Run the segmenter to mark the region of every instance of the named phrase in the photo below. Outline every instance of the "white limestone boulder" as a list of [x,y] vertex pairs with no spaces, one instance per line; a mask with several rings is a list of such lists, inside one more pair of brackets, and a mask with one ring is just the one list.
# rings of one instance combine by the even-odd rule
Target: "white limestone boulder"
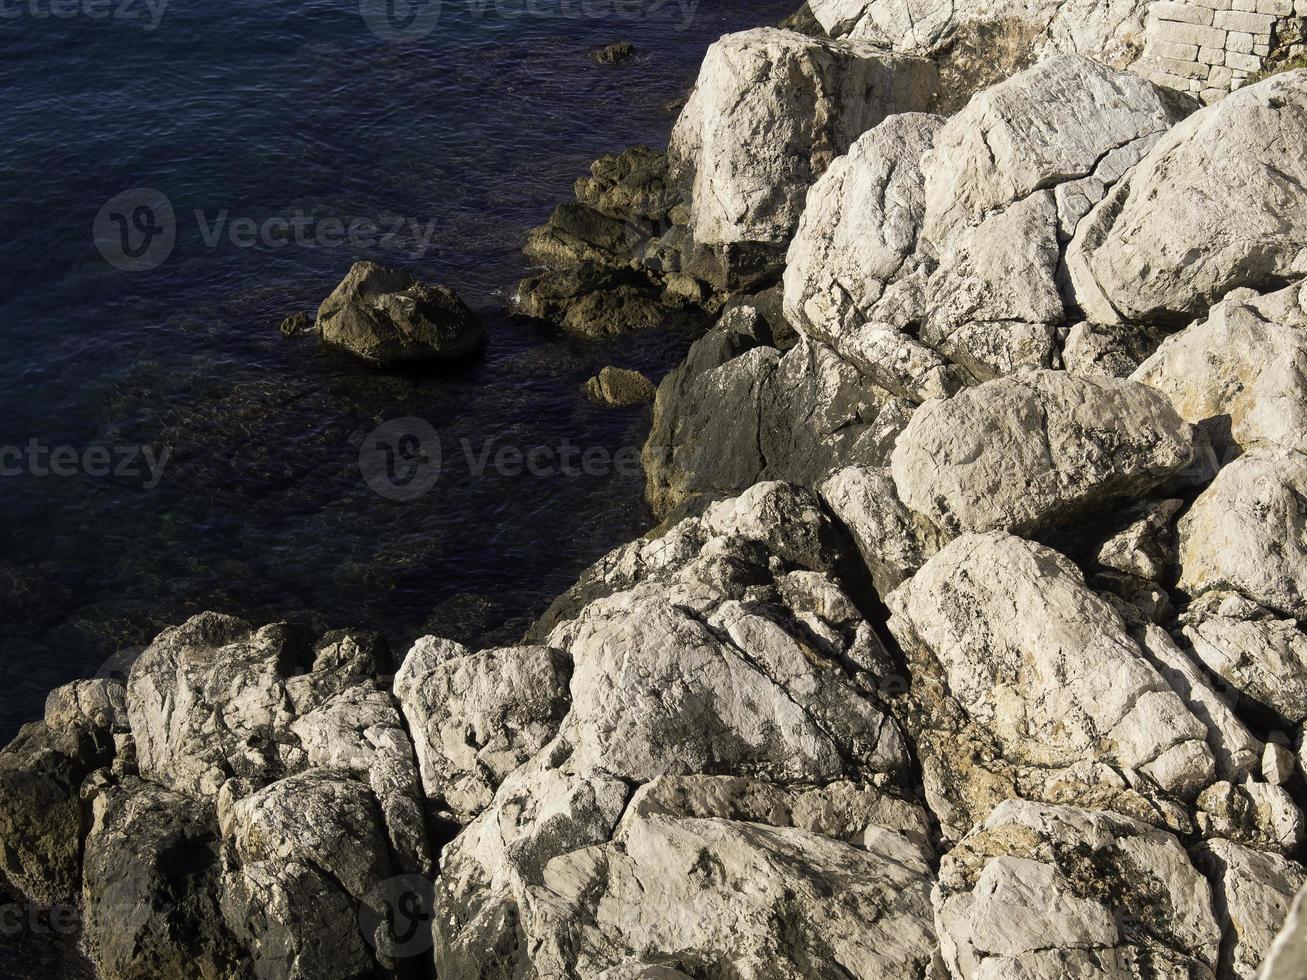
[[697,243],[711,245],[755,242],[783,246],[793,234],[811,184],[865,132],[895,113],[924,110],[933,96],[936,76],[933,64],[926,59],[890,54],[872,45],[830,41],[772,28],[761,28],[721,37],[706,54],[695,89],[674,128],[669,149],[672,174],[691,189],[691,231]]
[[1132,172],[1082,221],[1065,255],[1074,300],[1089,318],[1103,323],[1160,321],[1185,323],[1238,287],[1272,288],[1292,276],[1307,274],[1307,153],[1307,69],[1277,74],[1201,110],[1168,131]]

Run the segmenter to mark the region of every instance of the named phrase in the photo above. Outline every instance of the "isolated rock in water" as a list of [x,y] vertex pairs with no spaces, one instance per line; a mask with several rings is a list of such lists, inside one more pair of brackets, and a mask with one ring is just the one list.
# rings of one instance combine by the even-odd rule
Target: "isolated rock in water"
[[189,798],[130,776],[121,782],[96,787],[90,795],[94,823],[86,843],[83,894],[85,904],[84,931],[88,952],[105,980],[142,980],[147,977],[188,976],[212,979],[247,975],[247,955],[225,924],[220,907],[220,835],[212,812]]
[[1061,352],[1063,364],[1068,373],[1086,377],[1111,378],[1127,378],[1157,350],[1167,336],[1166,331],[1147,325],[1112,324],[1108,325],[1085,322],[1071,326]]
[[1182,417],[1204,429],[1219,457],[1226,461],[1254,446],[1267,445],[1307,452],[1307,290],[1297,285],[1263,297],[1241,295],[1228,298],[1212,309],[1207,319],[1191,326],[1167,340],[1131,377],[1164,392]]
[[334,292],[324,301],[317,314],[317,328],[324,343],[343,349],[374,366],[387,367],[437,359],[457,358],[472,353],[484,343],[484,329],[476,315],[447,287],[421,284],[406,272],[388,269],[366,261],[357,262]]
[[46,906],[65,901],[78,891],[82,840],[86,832],[79,793],[82,782],[91,772],[111,763],[115,749],[114,733],[126,730],[123,686],[116,681],[102,680],[77,681],[54,690],[47,698],[44,720],[24,725],[15,739],[0,752],[0,870],[5,878],[29,900]]
[[1107,324],[1118,320],[1187,322],[1236,287],[1273,288],[1291,276],[1307,274],[1307,161],[1307,70],[1279,74],[1241,90],[1200,111],[1170,130],[1080,226],[1065,255],[1075,302],[1090,318]]
[[[1079,569],[1053,550],[1004,534],[967,535],[949,544],[887,599],[892,615],[888,626],[908,655],[914,678],[939,674],[947,695],[993,742],[1002,760],[1014,766],[1054,770],[1101,762],[1117,770],[1139,770],[1167,792],[1190,797],[1214,779],[1214,758],[1205,741],[1206,729],[1144,657],[1115,611],[1086,587]],[[928,800],[947,830],[984,818],[987,776],[969,771],[967,759],[946,750],[936,754],[932,740],[916,733]]]
[[1225,467],[1179,522],[1179,588],[1195,596],[1214,591],[1235,591],[1265,607],[1299,620],[1307,619],[1307,516],[1302,505],[1307,496],[1307,456],[1290,450],[1256,448]]
[[1194,853],[1195,864],[1206,873],[1213,886],[1215,912],[1224,935],[1219,975],[1254,980],[1263,957],[1283,924],[1296,894],[1307,882],[1307,872],[1296,862],[1275,854],[1260,852],[1226,840],[1215,840],[1202,844]]
[[1130,978],[1140,976],[1211,977],[1217,965],[1221,935],[1214,913],[1211,888],[1173,835],[1125,817],[1066,806],[1048,806],[1015,799],[1004,802],[943,859],[934,900],[941,953],[951,975],[962,980],[1008,977],[1054,980],[1070,977]]
[[802,331],[836,348],[845,333],[876,317],[875,309],[889,285],[914,271],[920,264],[915,254],[925,203],[919,162],[942,123],[940,117],[917,113],[895,114],[856,140],[847,154],[835,160],[808,193],[807,202],[789,250],[784,277],[786,314]]
[[571,669],[570,660],[558,651],[532,646],[505,648],[474,653],[453,642],[424,636],[408,653],[395,679],[395,691],[413,736],[426,796],[433,808],[448,811],[459,823],[467,823],[489,803],[500,782],[553,738],[570,704],[568,685]]
[[600,65],[615,65],[628,60],[636,54],[636,46],[628,41],[620,41],[593,50],[590,56]]
[[586,384],[586,392],[590,399],[598,404],[614,407],[624,407],[650,403],[654,401],[657,389],[644,375],[637,371],[608,366],[602,369],[599,374],[589,379]]
[[992,381],[946,400],[922,405],[899,437],[891,458],[894,481],[903,502],[949,533],[1003,529],[1026,534],[1107,506],[1114,499],[1141,494],[1187,465],[1194,454],[1193,433],[1159,393],[1134,382],[1078,378],[1062,372],[1038,371]]
[[935,68],[925,59],[891,55],[870,45],[837,43],[770,27],[723,36],[708,50],[695,88],[673,131],[669,152],[674,176],[692,188],[691,229],[695,240],[708,246],[739,242],[785,244],[794,232],[810,185],[862,134],[892,114],[925,109],[934,93]]
[[899,499],[888,467],[848,467],[835,473],[820,488],[821,495],[834,514],[848,529],[880,595],[885,597],[919,569],[941,546],[939,532],[922,517],[910,511]]
[[982,92],[945,123],[921,165],[925,174],[925,239],[942,248],[959,226],[974,225],[991,212],[1025,199],[1040,189],[1058,188],[1059,197],[1080,188],[1114,152],[1134,143],[1150,143],[1182,118],[1181,99],[1135,74],[1114,70],[1083,56],[1062,55],[1044,62]]
[[1236,593],[1209,592],[1193,603],[1182,617],[1184,636],[1205,666],[1241,694],[1272,712],[1287,725],[1295,725],[1307,719],[1307,634],[1302,633],[1294,620],[1281,618]]
[[279,326],[279,332],[285,337],[295,337],[304,335],[314,332],[316,328],[315,316],[308,312],[299,312],[289,316],[282,320]]

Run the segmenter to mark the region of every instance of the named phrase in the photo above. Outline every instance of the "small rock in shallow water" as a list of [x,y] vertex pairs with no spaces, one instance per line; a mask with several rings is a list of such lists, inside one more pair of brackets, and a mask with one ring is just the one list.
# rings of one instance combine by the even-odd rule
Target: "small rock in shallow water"
[[591,58],[599,64],[609,66],[619,64],[628,60],[636,54],[637,50],[634,44],[628,41],[622,41],[597,48],[591,51]]
[[602,369],[599,374],[589,379],[586,384],[586,393],[595,403],[612,407],[624,407],[652,403],[656,394],[656,388],[648,378],[636,371],[609,366]]
[[286,337],[295,337],[309,334],[315,332],[316,324],[312,313],[306,312],[299,312],[289,316],[282,320],[279,326],[279,332]]

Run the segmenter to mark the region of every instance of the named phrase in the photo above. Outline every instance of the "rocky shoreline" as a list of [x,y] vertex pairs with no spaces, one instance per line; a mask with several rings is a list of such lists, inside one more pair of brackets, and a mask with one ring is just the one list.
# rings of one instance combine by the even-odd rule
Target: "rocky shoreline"
[[[586,336],[689,323],[703,335],[658,387],[643,464],[659,527],[596,562],[515,646],[475,651],[436,636],[395,652],[376,634],[253,624],[211,612],[161,633],[124,676],[62,686],[0,756],[0,871],[10,889],[34,905],[80,904],[85,950],[105,980],[179,977],[326,980],[391,977],[724,980],[728,978],[1300,978],[1307,974],[1307,853],[1307,70],[1281,71],[1225,92],[1159,85],[1146,59],[1160,56],[1143,5],[1054,5],[1029,17],[950,4],[948,14],[887,2],[816,0],[788,26],[727,35],[711,49],[665,153],[642,148],[602,159],[526,246],[537,272],[517,290],[516,311]],[[415,335],[387,310],[427,309],[424,349],[463,353],[481,341],[455,299],[377,268],[359,268],[337,332],[366,360],[411,356]],[[1303,10],[1271,0],[1266,62],[1291,64]],[[592,395],[622,402],[614,373]]]

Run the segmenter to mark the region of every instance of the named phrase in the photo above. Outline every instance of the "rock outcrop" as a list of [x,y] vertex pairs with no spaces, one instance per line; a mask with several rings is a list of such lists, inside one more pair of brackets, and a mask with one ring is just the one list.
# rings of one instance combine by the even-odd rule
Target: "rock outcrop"
[[387,269],[365,260],[357,263],[318,310],[316,330],[323,343],[343,350],[372,365],[385,368],[467,356],[481,347],[485,339],[484,328],[475,314],[447,287],[422,284],[405,272]]
[[1080,225],[1065,257],[1075,302],[1091,319],[1101,322],[1186,322],[1237,288],[1273,289],[1291,277],[1307,275],[1307,160],[1298,149],[1307,142],[1307,69],[1276,75],[1200,111],[1169,130]]
[[669,152],[674,176],[691,190],[691,231],[696,241],[710,245],[754,243],[784,247],[794,232],[810,185],[861,135],[891,114],[927,109],[935,93],[935,68],[927,59],[890,55],[875,46],[824,40],[774,28],[763,28],[725,36],[708,49],[695,89],[673,130]]

